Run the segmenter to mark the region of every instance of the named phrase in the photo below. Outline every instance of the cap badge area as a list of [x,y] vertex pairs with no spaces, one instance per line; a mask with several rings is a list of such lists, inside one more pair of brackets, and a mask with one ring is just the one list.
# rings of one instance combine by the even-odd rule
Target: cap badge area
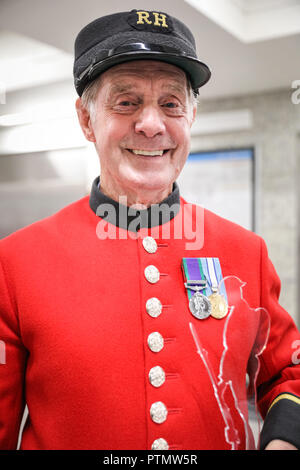
[[149,11],[137,10],[132,10],[129,14],[127,20],[130,25],[136,29],[143,31],[163,33],[170,33],[173,29],[172,21],[170,17],[166,14],[161,12]]

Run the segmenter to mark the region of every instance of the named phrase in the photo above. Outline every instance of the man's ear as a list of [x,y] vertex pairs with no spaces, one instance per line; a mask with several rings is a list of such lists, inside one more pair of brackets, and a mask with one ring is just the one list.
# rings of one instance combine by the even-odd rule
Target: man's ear
[[82,130],[85,136],[88,141],[94,142],[96,141],[93,130],[91,122],[91,119],[89,111],[83,106],[81,98],[76,99],[76,109],[78,117],[79,122]]
[[197,105],[195,104],[193,108],[192,116],[191,125],[192,126],[195,121],[197,113]]

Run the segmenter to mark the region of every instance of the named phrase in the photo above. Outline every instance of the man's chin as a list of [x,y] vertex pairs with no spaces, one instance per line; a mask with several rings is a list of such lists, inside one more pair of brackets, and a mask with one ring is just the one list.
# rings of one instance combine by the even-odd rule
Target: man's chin
[[146,177],[136,177],[131,179],[127,179],[126,183],[123,179],[122,187],[124,196],[133,196],[135,193],[138,197],[138,199],[145,199],[149,202],[153,201],[153,203],[159,202],[166,198],[172,191],[173,183],[169,178],[165,179],[161,178],[161,175],[153,175],[153,174]]
[[173,184],[171,180],[164,180],[158,176],[153,175],[146,180],[142,180],[136,181],[132,184],[132,189],[136,189],[138,191],[158,193],[160,192],[164,193],[169,190],[170,187],[172,191],[172,186]]

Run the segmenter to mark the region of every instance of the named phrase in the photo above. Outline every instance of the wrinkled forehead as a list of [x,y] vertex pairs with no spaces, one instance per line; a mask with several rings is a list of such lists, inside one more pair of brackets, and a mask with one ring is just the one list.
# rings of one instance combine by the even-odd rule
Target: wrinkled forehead
[[140,81],[145,82],[154,79],[163,83],[173,85],[183,92],[187,90],[188,81],[185,72],[176,66],[161,61],[143,60],[136,60],[111,67],[111,68],[102,74],[101,85],[114,85],[115,82],[121,83],[128,83],[136,81]]

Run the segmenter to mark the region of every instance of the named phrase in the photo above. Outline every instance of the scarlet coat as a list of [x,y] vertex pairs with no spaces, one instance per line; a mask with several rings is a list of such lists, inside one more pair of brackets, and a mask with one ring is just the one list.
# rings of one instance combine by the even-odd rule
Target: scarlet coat
[[[187,204],[181,199],[179,212],[170,220],[154,230],[143,228],[137,233],[113,226],[97,216],[89,205],[89,198],[85,197],[52,216],[15,233],[0,241],[0,339],[5,346],[5,363],[0,364],[0,448],[15,449],[25,401],[28,406],[29,414],[22,438],[21,449],[149,449],[162,447],[172,449],[245,449],[252,440],[245,423],[245,378],[252,350],[258,335],[261,316],[250,308],[262,307],[268,311],[271,322],[268,344],[262,353],[256,387],[261,413],[266,418],[262,438],[262,448],[273,438],[282,438],[300,447],[299,429],[300,401],[300,369],[295,360],[295,345],[300,336],[291,318],[278,303],[280,282],[268,257],[264,242],[260,237],[207,211],[201,212],[204,244],[195,250],[186,244],[192,242],[184,229],[182,238],[174,236],[175,225],[184,218],[184,228],[196,221],[196,207]],[[247,303],[227,291],[229,304],[239,302],[230,318],[197,320],[190,312],[180,264],[184,257],[219,257],[224,278],[231,275],[247,284],[239,291]],[[155,296],[162,304],[161,314],[155,317],[146,312],[146,301]],[[156,253],[147,253],[141,241],[149,234],[156,239],[158,247]],[[145,276],[145,268],[153,264],[161,274],[157,283],[150,283]],[[152,384],[148,373],[157,365],[164,375],[158,387]],[[149,345],[149,335],[155,332],[161,342],[156,352]],[[225,351],[226,358],[223,378],[218,377]],[[115,232],[115,238],[106,238],[102,228]],[[97,189],[93,187],[91,200],[97,198]],[[201,348],[200,355],[193,332],[199,341]],[[153,403],[158,409],[158,415],[153,414]],[[226,403],[231,411],[226,414]],[[225,324],[228,331],[224,337]]]

